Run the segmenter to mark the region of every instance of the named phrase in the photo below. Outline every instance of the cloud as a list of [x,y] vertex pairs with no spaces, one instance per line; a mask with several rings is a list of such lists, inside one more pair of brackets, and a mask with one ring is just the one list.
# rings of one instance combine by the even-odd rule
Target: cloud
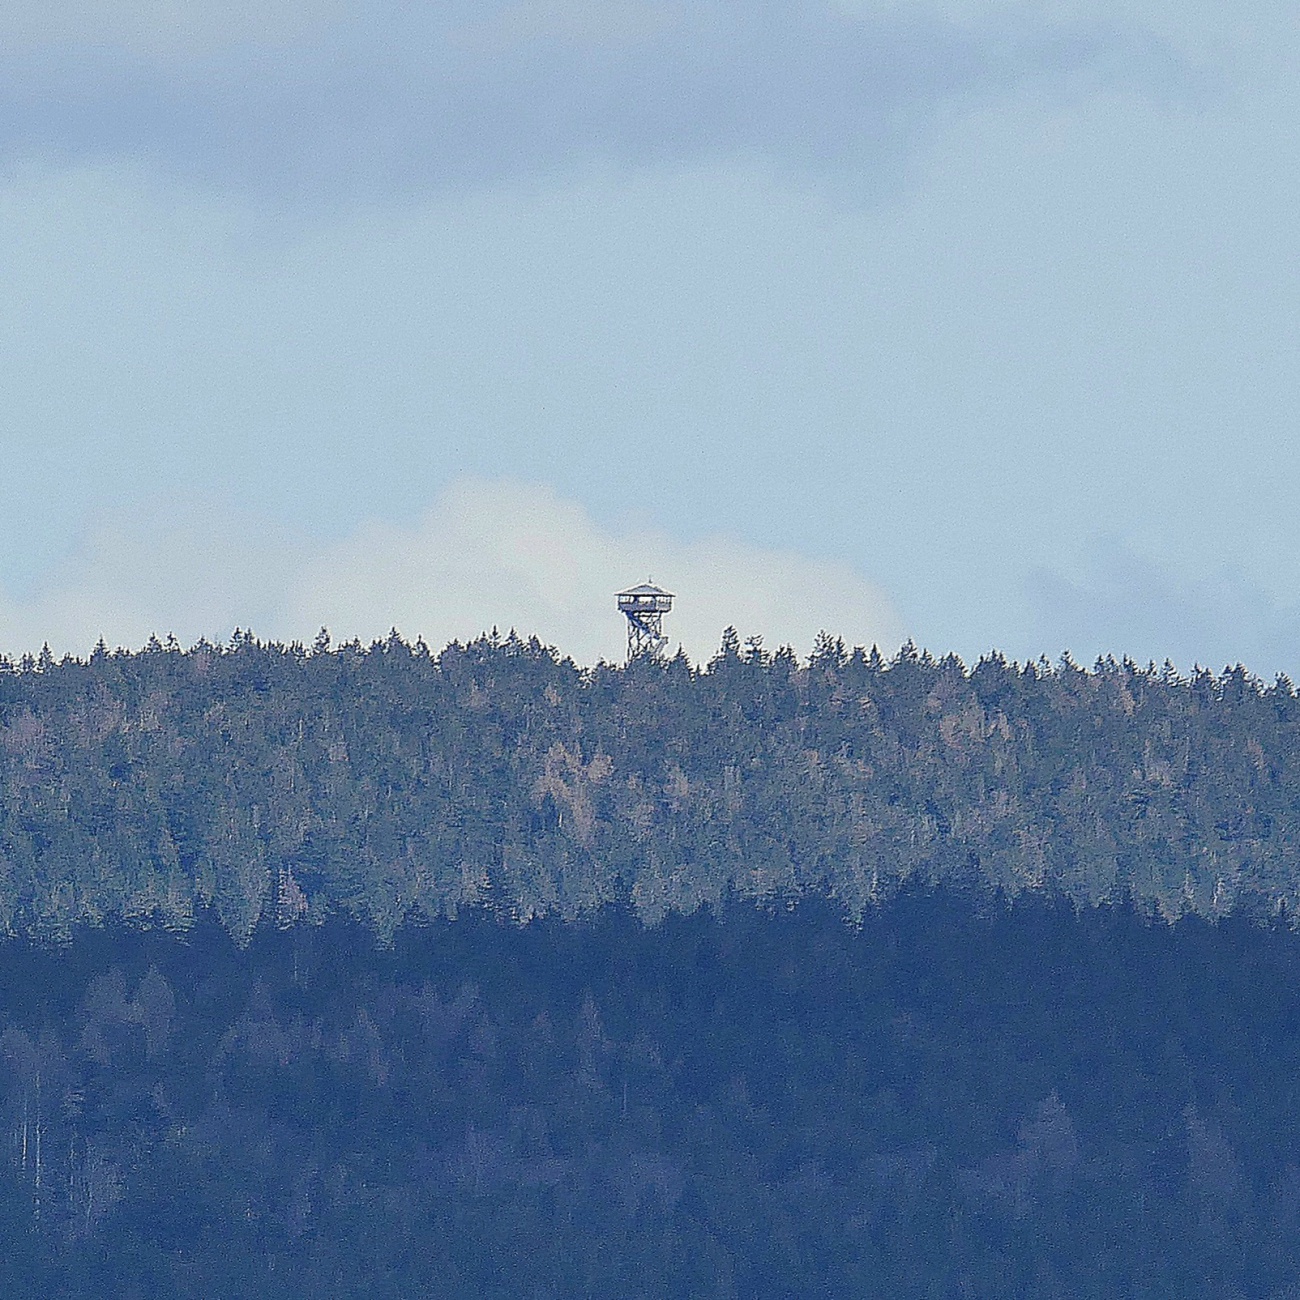
[[203,55],[228,46],[278,44],[315,34],[343,16],[345,0],[44,0],[39,4],[13,4],[0,9],[0,46],[12,51],[45,47],[72,47],[84,52],[96,48],[146,60],[167,61]]
[[1041,644],[1068,650],[1083,663],[1101,654],[1127,655],[1141,662],[1171,660],[1184,672],[1198,664],[1216,670],[1241,662],[1261,676],[1296,671],[1295,646],[1300,643],[1300,606],[1276,599],[1239,572],[1224,566],[1190,575],[1177,573],[1159,558],[1113,539],[1100,544],[1089,563],[1075,576],[1041,568],[1030,575],[1026,588],[1038,621]]
[[112,646],[139,647],[152,634],[174,632],[192,641],[204,636],[221,641],[237,626],[262,625],[271,622],[309,554],[302,539],[264,520],[204,501],[173,502],[169,508],[101,519],[86,535],[81,545],[23,599],[0,599],[0,653],[36,652],[46,641],[57,653],[85,654],[101,635]]
[[902,625],[887,596],[848,567],[720,537],[684,542],[653,531],[608,529],[546,487],[463,479],[448,489],[416,523],[372,522],[336,544],[321,545],[204,505],[143,524],[118,520],[94,530],[81,551],[28,600],[0,603],[0,647],[12,655],[49,643],[55,652],[87,653],[101,634],[112,645],[139,646],[153,633],[222,640],[238,625],[278,639],[310,640],[323,625],[338,639],[382,637],[394,626],[411,639],[421,635],[435,648],[453,639],[468,640],[493,627],[537,636],[582,662],[621,657],[624,631],[613,600],[615,591],[650,575],[679,596],[665,629],[698,662],[715,653],[724,626],[807,651],[818,631],[828,628],[853,643],[895,646],[902,640]]
[[596,49],[646,41],[681,23],[683,6],[679,3],[646,3],[641,0],[518,0],[492,12],[485,18],[467,23],[451,32],[451,44],[478,53],[496,53],[536,43],[568,45]]
[[262,24],[243,8],[154,4],[164,19],[138,22],[139,7],[61,2],[53,17],[27,24],[29,39],[0,45],[0,158],[125,159],[207,184],[233,185],[280,200],[389,196],[601,167],[618,168],[716,156],[761,158],[777,166],[846,174],[886,169],[916,135],[951,109],[1027,83],[1059,84],[1102,61],[1141,81],[1151,69],[1149,41],[1132,42],[1129,32],[995,4],[981,21],[956,21],[941,9],[898,5],[853,15],[827,0],[544,0],[413,5],[391,0],[340,0],[340,8],[278,0]]

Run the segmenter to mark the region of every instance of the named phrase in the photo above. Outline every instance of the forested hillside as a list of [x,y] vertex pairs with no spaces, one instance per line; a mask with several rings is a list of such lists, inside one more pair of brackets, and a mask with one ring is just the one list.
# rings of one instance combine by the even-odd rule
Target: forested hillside
[[909,880],[976,886],[1008,897],[1039,889],[1083,904],[1127,900],[1159,916],[1293,913],[1300,900],[1300,701],[1286,679],[1265,686],[1240,669],[1189,677],[1128,662],[1011,664],[994,655],[971,667],[906,649],[890,661],[823,637],[809,662],[728,636],[714,661],[696,670],[683,659],[581,669],[536,642],[492,637],[434,652],[394,637],[371,646],[277,646],[238,633],[229,646],[152,644],[146,651],[0,664],[0,925],[56,938],[79,924],[118,916],[183,928],[209,909],[242,942],[264,921],[288,925],[348,912],[388,937],[408,917],[452,917],[471,906],[522,922],[552,913],[571,918],[620,901],[647,922],[733,898],[767,901],[823,896],[857,919]]
[[646,927],[613,907],[578,923],[549,918],[522,927],[476,914],[399,931],[384,949],[349,922],[260,932],[246,949],[203,920],[184,936],[111,927],[81,934],[64,950],[17,940],[0,946],[0,1293],[7,1296],[272,1300],[570,1300],[804,1300],[808,1297],[1013,1300],[1289,1300],[1300,1279],[1300,942],[1289,929],[1238,919],[1153,924],[1122,908],[1076,911],[1030,898],[979,917],[964,896],[906,890],[853,927],[822,903],[768,915],[746,903]]
[[0,1294],[68,1297],[608,1298],[1011,1297],[1285,1298],[1300,1294],[1300,864],[1300,701],[1288,682],[1134,666],[937,661],[908,647],[889,662],[823,637],[808,662],[727,636],[711,664],[643,661],[584,670],[537,643],[491,637],[432,653],[422,644],[275,646],[254,640],[2,664],[0,699]]

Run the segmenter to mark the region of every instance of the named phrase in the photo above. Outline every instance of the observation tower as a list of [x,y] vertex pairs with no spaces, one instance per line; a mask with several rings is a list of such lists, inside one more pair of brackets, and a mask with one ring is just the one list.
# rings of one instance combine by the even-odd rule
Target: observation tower
[[618,608],[628,621],[627,661],[640,657],[657,658],[663,654],[668,641],[662,630],[662,618],[672,609],[673,594],[648,582],[617,594]]

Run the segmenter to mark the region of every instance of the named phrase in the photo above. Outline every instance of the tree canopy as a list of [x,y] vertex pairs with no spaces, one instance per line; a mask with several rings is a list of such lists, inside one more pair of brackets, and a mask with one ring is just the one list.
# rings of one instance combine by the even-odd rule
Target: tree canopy
[[569,918],[623,902],[647,922],[740,897],[769,905],[808,896],[829,898],[855,919],[913,879],[1004,895],[1041,890],[1086,905],[1126,899],[1157,915],[1295,914],[1300,905],[1300,703],[1289,680],[1262,683],[1240,667],[1189,675],[1125,660],[1016,664],[994,653],[971,667],[906,646],[892,660],[822,635],[808,661],[729,636],[712,662],[695,668],[683,658],[581,668],[537,641],[492,635],[435,652],[394,635],[370,645],[278,645],[239,631],[226,646],[153,641],[144,651],[0,662],[0,926],[63,935],[75,925],[119,916],[182,928],[209,909],[241,940],[263,923],[310,923],[343,911],[390,935],[404,919],[449,917],[478,906],[523,922],[552,913]]

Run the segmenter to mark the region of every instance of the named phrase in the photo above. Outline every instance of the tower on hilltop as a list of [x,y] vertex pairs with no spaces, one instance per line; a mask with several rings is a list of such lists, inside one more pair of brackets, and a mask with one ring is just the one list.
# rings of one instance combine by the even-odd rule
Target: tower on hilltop
[[663,615],[671,611],[674,595],[648,582],[617,594],[618,609],[628,620],[627,660],[642,657],[655,658],[661,656],[667,644],[667,639],[662,630]]

